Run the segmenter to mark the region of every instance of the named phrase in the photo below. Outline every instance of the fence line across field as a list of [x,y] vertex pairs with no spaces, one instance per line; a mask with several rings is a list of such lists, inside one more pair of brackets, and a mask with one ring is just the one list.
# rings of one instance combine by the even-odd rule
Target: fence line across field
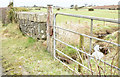
[[[54,18],[53,33],[53,42],[54,40],[53,44],[54,50],[53,48],[54,52],[54,58],[58,60],[63,64],[63,62],[62,62],[58,59],[56,55],[56,51],[67,57],[71,60],[77,63],[77,64],[81,64],[80,65],[88,70],[94,72],[89,68],[88,68],[75,60],[70,57],[62,52],[60,50],[56,49],[56,41],[59,41],[61,43],[74,49],[77,51],[82,52],[82,53],[87,55],[88,57],[89,55],[89,59],[91,57],[95,59],[97,59],[91,55],[90,56],[92,45],[91,47],[92,43],[92,39],[98,40],[104,42],[115,45],[116,46],[120,47],[120,44],[119,44],[109,41],[97,38],[92,36],[93,34],[93,20],[95,20],[109,22],[120,24],[120,22],[118,20],[114,19],[104,18],[98,17],[88,16],[82,15],[78,15],[63,13],[56,13],[55,15],[54,13]],[[67,29],[61,27],[56,25],[56,19],[57,15],[72,16],[73,17],[84,18],[92,20],[91,21],[90,36],[85,34],[78,33],[78,32]],[[56,38],[56,34],[60,34],[57,32],[56,33],[56,28],[59,29],[64,30],[62,31],[66,31],[79,35],[89,38],[90,38],[90,45],[89,54],[84,51],[77,49],[79,48],[73,47],[73,46],[68,44],[64,42],[59,39]],[[98,59],[97,60],[111,67],[111,68],[118,69],[116,70],[120,71],[120,68],[116,66],[110,64],[102,60]],[[64,65],[68,67],[70,66],[67,66],[65,63]],[[70,69],[72,68],[68,68]],[[73,69],[72,70],[73,72]]]

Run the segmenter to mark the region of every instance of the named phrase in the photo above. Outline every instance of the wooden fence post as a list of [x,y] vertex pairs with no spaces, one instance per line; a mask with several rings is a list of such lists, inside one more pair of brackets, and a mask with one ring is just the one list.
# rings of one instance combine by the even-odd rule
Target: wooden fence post
[[[79,47],[81,51],[82,48],[83,50],[84,40],[84,36],[80,35]],[[81,72],[82,68],[82,66],[80,65],[78,65],[78,72]],[[79,52],[79,54],[80,54],[82,59],[83,59],[83,53]],[[82,61],[80,58],[79,56],[78,60],[82,65]]]
[[53,41],[52,37],[53,33],[53,6],[51,5],[47,5],[47,48],[48,52],[50,52],[53,57]]

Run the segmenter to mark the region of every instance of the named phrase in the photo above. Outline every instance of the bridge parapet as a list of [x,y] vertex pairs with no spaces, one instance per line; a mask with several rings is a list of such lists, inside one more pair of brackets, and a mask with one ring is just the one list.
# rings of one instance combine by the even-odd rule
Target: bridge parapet
[[23,34],[27,35],[34,38],[46,40],[46,36],[47,24],[46,25],[47,19],[47,14],[45,13],[39,12],[35,13],[37,12],[17,12],[15,13],[16,17],[15,15],[17,22],[18,20],[20,30],[21,30]]
[[47,13],[39,12],[16,12],[16,15],[18,19],[23,19],[36,22],[46,22],[47,20]]

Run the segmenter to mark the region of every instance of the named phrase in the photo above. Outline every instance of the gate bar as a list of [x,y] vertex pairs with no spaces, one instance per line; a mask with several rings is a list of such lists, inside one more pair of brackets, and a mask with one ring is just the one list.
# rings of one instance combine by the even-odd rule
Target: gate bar
[[55,25],[56,28],[70,32],[80,35],[90,38],[104,42],[105,42],[118,46],[120,46],[120,44],[119,44],[105,40],[101,39],[91,36],[84,34],[79,33],[68,29],[63,28],[56,26]]
[[[77,48],[64,42],[60,40],[55,38],[55,40],[61,42],[61,43],[66,45],[76,50],[77,51],[81,52],[89,56],[90,57],[94,58],[95,60],[96,58],[89,54],[81,50],[80,50]],[[110,66],[111,67],[112,67],[120,71],[120,68],[119,68],[108,63],[103,60],[99,59],[96,59]]]
[[59,50],[57,49],[55,49],[56,51],[62,54],[70,59],[80,65],[85,68],[89,71],[93,72],[95,71],[93,71],[82,64],[75,60],[70,57]]
[[56,13],[57,16],[58,14],[61,15],[69,16],[81,18],[91,19],[96,20],[109,22],[116,23],[120,24],[120,21],[119,21],[116,19],[105,18],[99,17],[90,16],[80,15],[76,15],[65,13]]

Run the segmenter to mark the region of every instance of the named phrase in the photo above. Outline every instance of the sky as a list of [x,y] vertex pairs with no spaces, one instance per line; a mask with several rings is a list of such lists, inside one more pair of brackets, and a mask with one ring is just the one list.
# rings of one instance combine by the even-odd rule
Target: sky
[[[70,7],[70,5],[75,5],[82,6],[86,4],[91,5],[117,5],[120,0],[12,0],[14,1],[14,5],[15,7],[24,6],[31,6],[35,5],[40,6],[47,6],[47,4],[51,4],[55,6]],[[10,0],[0,0],[0,7],[5,7],[9,4]]]

